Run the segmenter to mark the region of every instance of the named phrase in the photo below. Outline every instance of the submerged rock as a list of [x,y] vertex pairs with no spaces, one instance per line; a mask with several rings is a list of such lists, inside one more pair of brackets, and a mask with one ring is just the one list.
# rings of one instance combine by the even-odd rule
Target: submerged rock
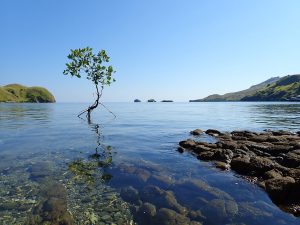
[[155,217],[157,212],[156,209],[155,205],[151,204],[152,203],[145,202],[139,209],[137,213],[137,222],[140,224],[154,224],[155,222]]
[[166,191],[156,186],[150,185],[146,186],[142,192],[141,196],[141,200],[144,202],[148,202],[153,204],[157,206],[155,207],[162,208],[168,208],[174,210],[179,213],[181,214],[185,214],[187,213],[187,209],[178,203],[172,191]]
[[51,168],[51,164],[48,162],[37,162],[39,163],[32,164],[29,168],[28,170],[30,174],[30,179],[34,180],[35,181],[40,181],[47,177],[51,176],[52,172],[53,172]]
[[224,224],[233,220],[233,219],[238,213],[238,206],[236,202],[231,200],[217,199],[212,199],[206,206],[203,210],[203,212],[206,218],[210,221],[217,224]]
[[200,209],[210,201],[214,199],[220,199],[233,200],[233,198],[227,193],[217,188],[213,187],[209,185],[205,182],[199,179],[184,179],[179,181],[173,185],[172,189],[175,194],[178,201],[183,202],[187,207],[195,209]]
[[27,224],[42,224],[65,225],[70,225],[74,224],[73,219],[70,214],[67,210],[67,200],[66,191],[63,185],[50,180],[41,184],[40,196],[42,196],[41,201],[33,208],[32,213],[28,218]]
[[190,219],[178,213],[173,210],[166,208],[161,208],[158,212],[155,225],[156,224],[167,225],[201,225],[201,223],[199,222],[194,221],[190,221]]
[[140,201],[138,190],[134,188],[131,186],[127,187],[121,189],[121,193],[120,194],[123,200],[127,202],[132,204],[139,205]]

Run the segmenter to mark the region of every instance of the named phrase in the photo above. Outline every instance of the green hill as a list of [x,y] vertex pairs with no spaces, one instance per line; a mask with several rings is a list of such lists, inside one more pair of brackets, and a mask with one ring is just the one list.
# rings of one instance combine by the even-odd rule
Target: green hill
[[55,102],[55,99],[53,95],[46,89],[42,87],[28,87],[18,84],[11,84],[4,86],[0,86],[0,102],[41,102],[39,103]]
[[300,76],[299,74],[297,75],[289,75],[282,78],[277,81],[276,82],[266,86],[267,87],[262,88],[251,95],[243,97],[241,100],[244,101],[281,101],[296,100],[300,101]]
[[245,90],[236,92],[229,93],[222,95],[214,94],[202,99],[192,100],[189,101],[191,102],[205,102],[224,101],[239,101],[244,98],[244,97],[253,95],[254,94],[259,90],[273,83],[274,83],[280,79],[279,77],[273,77],[259,84],[251,86],[251,87]]

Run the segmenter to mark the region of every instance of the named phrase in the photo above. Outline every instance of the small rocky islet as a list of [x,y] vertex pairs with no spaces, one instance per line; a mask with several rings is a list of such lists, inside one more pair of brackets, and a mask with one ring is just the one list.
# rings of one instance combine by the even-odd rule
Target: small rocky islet
[[232,170],[249,181],[256,184],[267,192],[273,202],[283,210],[293,214],[298,217],[300,216],[300,131],[295,133],[287,131],[276,131],[266,130],[262,132],[241,131],[221,132],[217,130],[211,129],[204,131],[197,129],[190,132],[195,137],[209,136],[214,138],[212,142],[198,141],[195,139],[189,139],[179,142],[178,152],[182,152],[187,151],[196,156],[200,160],[209,161],[213,161],[215,166],[223,170]]

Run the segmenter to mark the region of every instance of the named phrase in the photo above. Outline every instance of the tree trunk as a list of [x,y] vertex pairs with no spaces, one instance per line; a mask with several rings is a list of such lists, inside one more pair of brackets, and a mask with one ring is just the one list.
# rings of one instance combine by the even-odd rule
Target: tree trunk
[[95,85],[96,89],[96,92],[97,96],[95,102],[85,110],[78,115],[78,117],[79,117],[86,112],[87,112],[86,118],[87,117],[89,124],[91,120],[91,113],[94,109],[98,107],[99,103],[99,100],[102,94],[103,87],[101,87],[101,91],[99,93],[98,85]]

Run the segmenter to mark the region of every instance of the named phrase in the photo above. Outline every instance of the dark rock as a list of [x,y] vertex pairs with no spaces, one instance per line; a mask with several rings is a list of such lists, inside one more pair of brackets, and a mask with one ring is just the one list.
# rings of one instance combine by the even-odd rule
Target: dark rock
[[295,182],[295,184],[293,184],[289,194],[290,199],[289,197],[289,199],[294,205],[299,206],[296,208],[298,208],[297,210],[298,212],[297,216],[300,216],[300,209],[299,205],[300,199],[300,183],[299,176],[298,178]]
[[245,145],[248,149],[252,151],[255,150],[253,151],[257,150],[264,151],[268,151],[269,148],[270,147],[262,144],[259,144],[251,142],[247,142]]
[[248,168],[249,169],[255,172],[256,175],[260,175],[274,168],[274,162],[267,158],[265,158],[257,156],[258,157],[252,157],[250,160],[250,164]]
[[185,149],[183,147],[179,146],[177,149],[178,152],[183,153]]
[[285,173],[286,176],[289,176],[293,178],[297,181],[300,181],[300,168],[298,169],[290,169],[287,171]]
[[278,179],[282,178],[282,174],[279,172],[273,169],[273,170],[268,171],[264,173],[264,178],[268,180],[269,179],[274,179],[274,178]]
[[258,143],[266,142],[268,138],[268,136],[266,135],[261,135],[257,136],[254,136],[247,139],[250,141],[252,141]]
[[232,141],[232,137],[230,133],[222,133],[219,135],[213,135],[211,136],[215,136],[219,138],[220,140],[225,141]]
[[179,142],[179,144],[181,147],[190,149],[195,147],[196,146],[196,142],[194,140],[188,139],[189,140]]
[[221,161],[226,163],[230,163],[231,160],[233,156],[233,152],[231,150],[227,149],[220,149],[216,150],[213,156],[214,160]]
[[272,142],[270,143],[277,142],[283,142],[286,140],[282,137],[274,136],[268,136],[267,140],[265,141],[268,142]]
[[200,135],[204,133],[201,129],[196,129],[190,132],[192,135]]
[[230,165],[224,162],[216,161],[215,164],[216,168],[218,168],[222,170],[229,170],[230,169]]
[[218,147],[217,144],[213,143],[201,142],[197,142],[197,145],[199,145],[207,147],[210,149],[214,149]]
[[141,102],[141,100],[137,99],[135,99],[134,102]]
[[234,141],[223,141],[219,144],[221,144],[222,148],[227,149],[234,150],[238,148],[238,146],[236,142]]
[[208,151],[204,151],[206,152],[202,152],[198,154],[197,159],[204,160],[214,160],[214,152]]
[[293,146],[294,150],[300,149],[300,141],[294,141],[289,143],[291,144],[289,145]]
[[281,153],[287,153],[292,150],[293,150],[293,146],[290,146],[289,143],[275,143],[275,145],[266,149],[266,151],[272,155],[275,155],[276,156],[280,154]]
[[193,150],[194,150],[194,152],[198,153],[203,152],[207,152],[208,150],[208,152],[212,150],[211,148],[207,147],[204,145],[199,144],[195,146]]
[[295,150],[290,152],[286,154],[286,158],[285,156],[281,164],[287,167],[291,168],[295,168],[300,166],[300,148],[299,150]]
[[[249,151],[246,147],[242,149],[237,149],[233,152],[235,153],[234,156],[234,157],[238,155],[248,155],[249,153]],[[242,147],[244,147],[243,145]]]
[[280,131],[272,131],[272,134],[275,136],[290,135],[294,134],[288,131],[278,130]]
[[239,136],[240,137],[251,138],[258,135],[257,133],[248,131],[233,131],[232,130],[231,135],[235,137]]
[[232,136],[232,140],[239,141],[247,141],[248,139],[246,137],[240,136]]
[[150,99],[146,102],[157,102],[153,99]]
[[249,172],[250,161],[250,157],[246,155],[241,155],[241,156],[233,158],[231,162],[231,168],[237,172],[237,173],[244,174],[248,174]]
[[267,193],[268,193],[274,202],[280,203],[284,202],[289,198],[289,194],[295,181],[293,178],[289,177],[284,177],[280,178],[275,178],[267,180],[265,183]]
[[217,136],[223,134],[219,131],[214,129],[208,129],[208,131],[207,129],[205,133],[210,135],[215,136],[216,135]]

